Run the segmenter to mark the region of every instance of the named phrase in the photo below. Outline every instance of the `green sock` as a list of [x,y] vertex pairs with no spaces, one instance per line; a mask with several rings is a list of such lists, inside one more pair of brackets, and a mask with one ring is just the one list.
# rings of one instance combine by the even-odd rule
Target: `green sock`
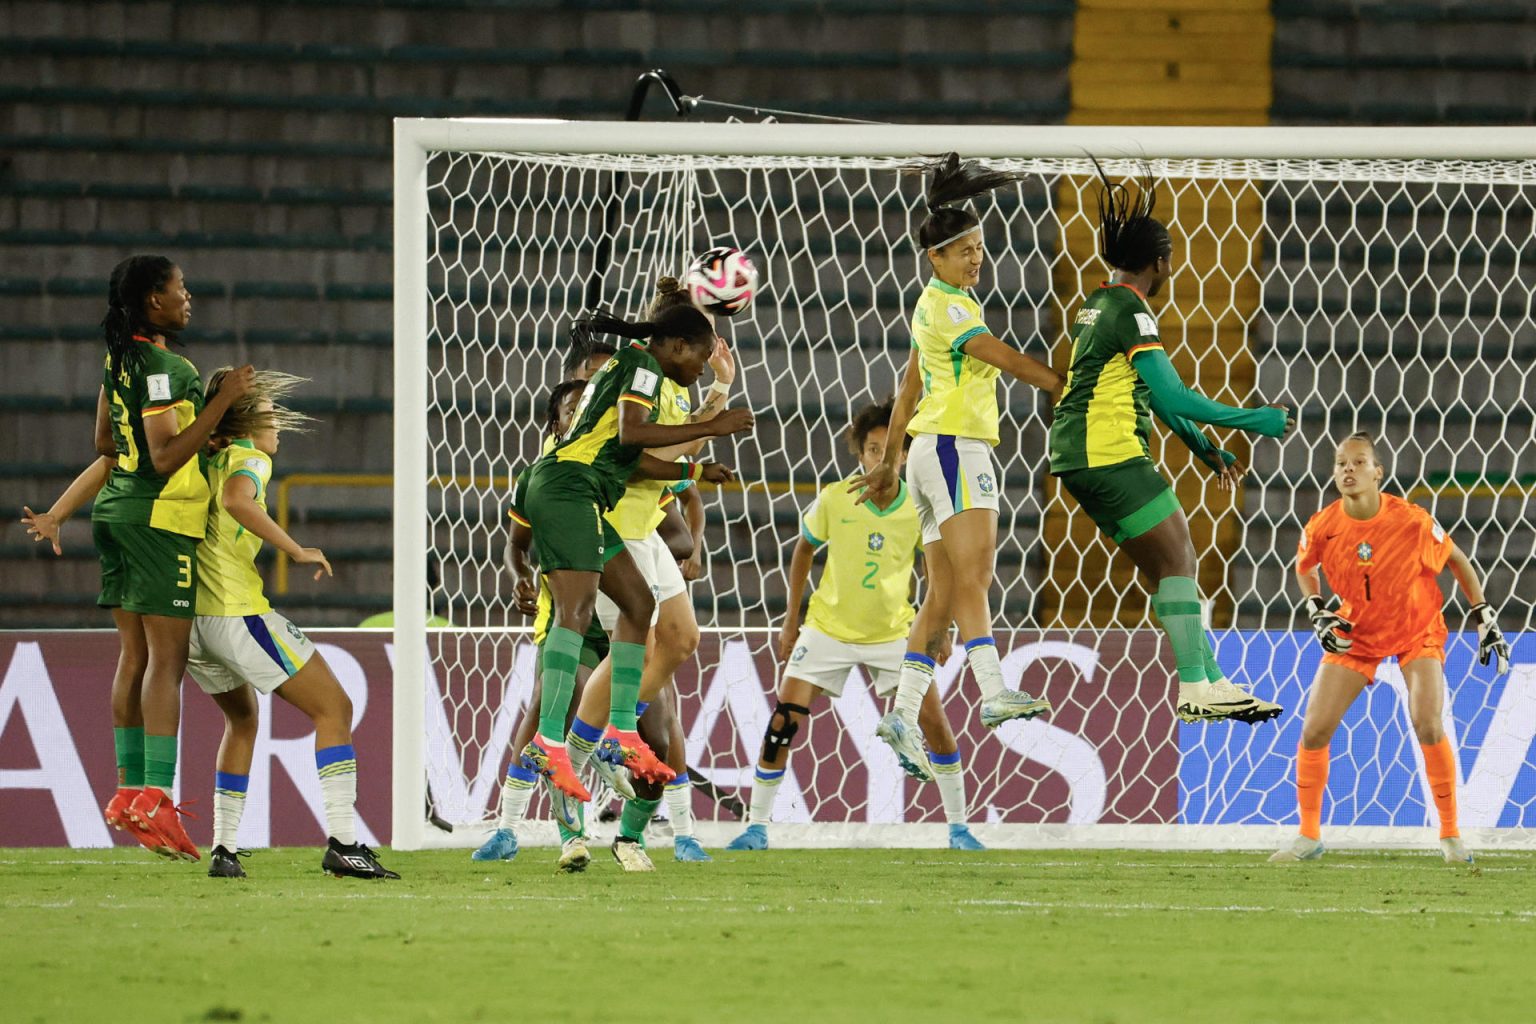
[[1212,644],[1207,639],[1202,647],[1205,675],[1208,682],[1215,682],[1225,677],[1224,673],[1217,662]]
[[650,799],[636,798],[625,802],[621,818],[620,836],[639,841],[643,839],[643,833],[661,802],[659,799]]
[[555,625],[549,630],[544,643],[541,660],[542,684],[543,688],[539,714],[539,736],[557,744],[563,744],[566,727],[566,717],[574,690],[576,674],[583,640],[581,634]]
[[635,711],[640,692],[645,650],[643,644],[614,641],[610,646],[610,656],[612,667],[610,723],[617,729],[623,731],[634,731],[637,727]]
[[1202,622],[1198,586],[1193,578],[1178,576],[1169,576],[1162,579],[1153,601],[1154,611],[1173,648],[1180,683],[1202,683],[1207,681],[1206,660],[1209,653]]
[[119,787],[143,788],[145,775],[145,732],[142,726],[113,729]]
[[144,773],[143,784],[148,787],[154,787],[169,792],[174,784],[177,760],[177,735],[164,736],[147,734],[144,737]]

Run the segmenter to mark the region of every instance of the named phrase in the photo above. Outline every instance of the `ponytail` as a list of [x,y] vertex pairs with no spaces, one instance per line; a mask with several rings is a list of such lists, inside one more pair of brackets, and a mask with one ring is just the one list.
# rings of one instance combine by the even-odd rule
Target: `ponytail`
[[1150,168],[1144,161],[1140,162],[1135,194],[1124,184],[1112,183],[1098,161],[1090,156],[1103,184],[1097,198],[1100,229],[1100,256],[1114,269],[1136,272],[1151,266],[1157,259],[1171,255],[1171,241],[1166,227],[1152,216],[1156,203],[1156,187]]
[[143,312],[144,303],[148,296],[163,289],[171,278],[175,264],[165,256],[137,255],[125,259],[114,267],[109,282],[107,311],[101,322],[105,342],[110,362],[111,378],[115,383],[124,372],[135,374],[144,366],[145,355],[133,338],[135,334],[160,330],[147,324]]
[[706,343],[713,345],[716,335],[707,317],[691,304],[666,307],[650,320],[629,322],[606,310],[593,310],[574,321],[572,328],[573,337],[582,332],[593,334],[610,334],[633,340],[657,340],[665,338],[679,338],[694,344]]
[[925,249],[940,248],[980,225],[979,217],[963,205],[967,200],[1019,180],[1020,176],[1014,173],[990,169],[974,161],[961,161],[957,152],[950,152],[928,162],[905,169],[907,173],[931,174],[925,198],[928,215],[918,229],[917,236],[920,246]]

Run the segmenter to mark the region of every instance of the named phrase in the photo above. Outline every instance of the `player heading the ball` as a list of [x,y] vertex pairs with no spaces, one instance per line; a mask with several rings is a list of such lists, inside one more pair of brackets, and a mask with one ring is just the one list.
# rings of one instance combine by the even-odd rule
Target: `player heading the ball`
[[[1296,573],[1305,611],[1325,652],[1308,697],[1296,768],[1301,833],[1269,859],[1276,862],[1315,860],[1325,852],[1320,837],[1321,806],[1329,768],[1329,744],[1345,712],[1366,686],[1373,683],[1381,660],[1396,657],[1405,681],[1411,722],[1422,750],[1424,769],[1438,814],[1442,854],[1448,863],[1471,864],[1474,858],[1461,839],[1457,822],[1455,749],[1442,724],[1447,682],[1443,671],[1447,633],[1437,575],[1448,566],[1471,605],[1470,614],[1478,627],[1480,663],[1494,662],[1496,675],[1507,672],[1510,652],[1472,562],[1423,508],[1380,490],[1385,471],[1370,435],[1356,432],[1343,440],[1336,449],[1332,480],[1341,497],[1309,519],[1298,546]],[[1320,569],[1343,602],[1337,611],[1329,610],[1321,596]]]
[[692,479],[720,483],[733,478],[730,469],[717,463],[667,463],[644,451],[749,430],[754,422],[748,409],[727,409],[711,420],[670,426],[656,423],[662,377],[688,387],[700,377],[716,344],[716,331],[703,313],[693,307],[674,307],[647,321],[631,323],[605,313],[592,313],[581,321],[586,329],[646,342],[622,347],[589,381],[568,434],[529,469],[519,514],[530,526],[538,562],[547,579],[554,603],[553,622],[541,656],[543,687],[538,735],[523,751],[524,766],[547,777],[565,794],[583,802],[591,797],[571,768],[563,739],[584,632],[590,624],[599,586],[618,604],[619,616],[610,650],[612,665],[610,722],[617,731],[626,764],[636,776],[670,778],[672,774],[637,733],[635,707],[640,692],[646,637],[656,605],[650,589],[604,513],[616,505],[632,476],[666,480]]

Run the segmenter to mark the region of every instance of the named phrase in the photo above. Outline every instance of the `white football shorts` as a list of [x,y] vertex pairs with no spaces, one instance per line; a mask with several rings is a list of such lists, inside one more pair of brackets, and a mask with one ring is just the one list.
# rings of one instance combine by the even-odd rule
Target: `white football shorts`
[[[625,540],[624,544],[650,588],[658,609],[662,603],[687,592],[687,585],[675,559],[658,532],[653,532],[642,540]],[[602,627],[612,635],[619,618],[618,605],[599,591],[596,602],[596,613]],[[655,624],[657,614],[653,613],[651,625]]]
[[900,668],[906,652],[907,640],[903,638],[877,644],[854,644],[835,639],[811,626],[803,626],[785,671],[785,676],[809,682],[833,698],[841,696],[851,670],[859,666],[867,670],[875,694],[883,698],[895,692],[899,681]]
[[315,653],[314,645],[295,625],[274,610],[261,615],[239,616],[196,616],[191,630],[187,670],[203,691],[209,695],[235,691],[248,682],[261,693],[270,694],[300,670]]
[[918,434],[911,443],[907,460],[906,478],[919,516],[923,544],[930,544],[941,539],[940,526],[957,513],[976,508],[998,510],[1003,481],[994,458],[992,446],[979,439],[932,434]]

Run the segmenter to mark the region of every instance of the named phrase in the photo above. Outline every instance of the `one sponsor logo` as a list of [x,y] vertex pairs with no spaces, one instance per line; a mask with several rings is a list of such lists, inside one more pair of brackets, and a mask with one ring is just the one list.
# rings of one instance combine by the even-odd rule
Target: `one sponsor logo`
[[191,606],[189,601],[184,599],[173,599],[173,606],[180,608],[187,608]]
[[873,532],[868,535],[868,549],[871,551],[882,551],[885,540],[883,534],[877,532]]
[[1357,556],[1361,562],[1369,562],[1373,555],[1373,548],[1368,542],[1361,542],[1356,549]]
[[980,473],[977,479],[978,489],[982,495],[990,495],[994,492],[995,484],[994,480],[989,473]]

